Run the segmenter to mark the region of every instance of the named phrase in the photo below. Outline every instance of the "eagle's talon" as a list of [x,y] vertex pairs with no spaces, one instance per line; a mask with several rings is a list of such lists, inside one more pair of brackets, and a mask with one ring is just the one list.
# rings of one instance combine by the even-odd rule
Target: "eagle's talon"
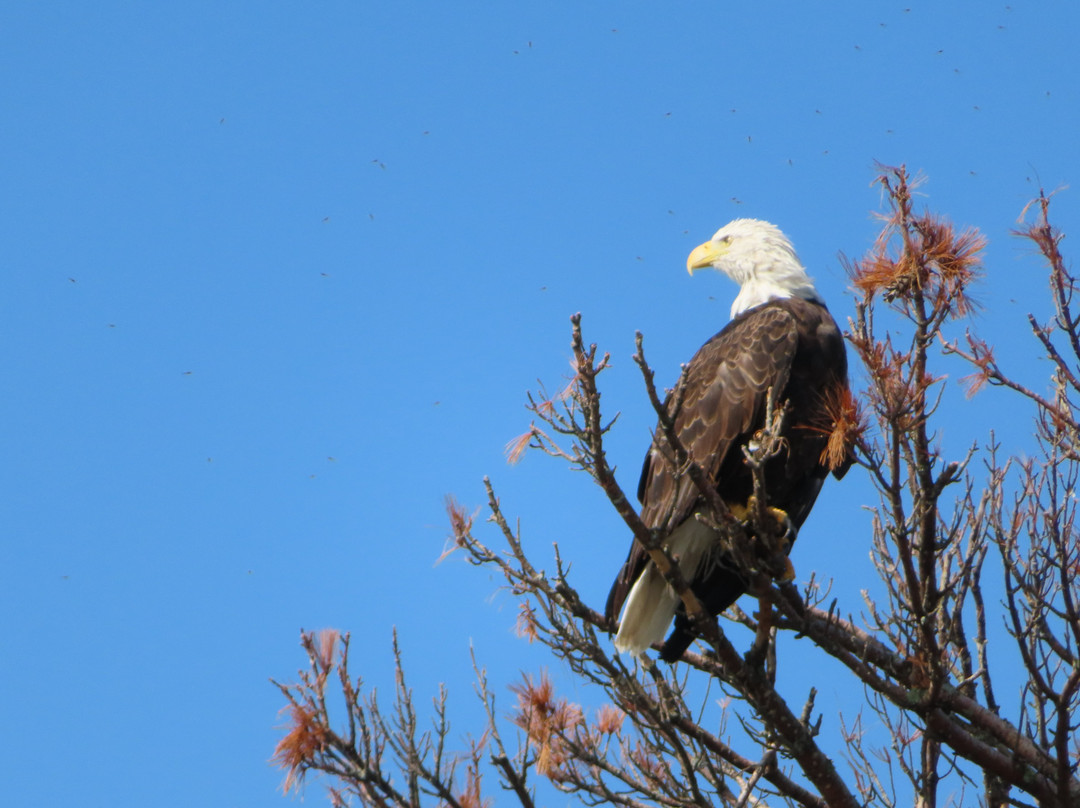
[[[789,552],[797,535],[797,529],[793,521],[785,511],[779,508],[768,506],[764,509],[766,517],[772,519],[774,524],[773,528],[770,532],[781,540],[780,549],[785,553]],[[745,524],[750,524],[757,508],[756,497],[752,495],[745,505],[734,504],[728,507],[736,519]]]
[[786,554],[790,552],[797,534],[797,529],[790,517],[786,512],[778,508],[769,507],[767,510],[777,523],[777,530],[781,543],[781,550]]
[[[778,538],[777,554],[774,559],[768,563],[773,579],[781,584],[793,581],[796,575],[794,567],[788,556],[797,535],[797,530],[789,515],[782,509],[769,506],[765,508],[765,517],[772,522],[770,533]],[[757,507],[755,496],[751,496],[745,505],[735,504],[729,506],[732,515],[746,526],[752,528],[753,516]]]

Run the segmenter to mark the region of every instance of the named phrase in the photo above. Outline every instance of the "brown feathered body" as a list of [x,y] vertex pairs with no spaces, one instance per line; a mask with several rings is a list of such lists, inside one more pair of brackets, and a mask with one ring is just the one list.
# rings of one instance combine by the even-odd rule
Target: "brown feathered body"
[[[824,455],[831,423],[826,400],[847,389],[846,357],[842,334],[825,306],[816,300],[792,297],[767,301],[742,312],[698,351],[687,367],[682,400],[673,424],[681,444],[715,484],[720,497],[730,506],[745,506],[753,491],[753,480],[742,450],[764,426],[769,389],[774,388],[778,405],[789,407],[783,434],[785,449],[768,461],[765,472],[767,504],[785,511],[796,530],[804,523],[829,472],[842,477],[851,459],[830,470]],[[719,545],[717,533],[694,515],[704,507],[700,493],[687,475],[677,475],[654,441],[644,463],[638,491],[644,523],[651,528],[670,528],[667,543],[697,597],[713,615],[723,611],[747,590],[747,582]],[[681,602],[650,561],[647,553],[636,540],[609,594],[606,612],[611,620],[622,614],[616,647],[638,654],[662,639],[674,615],[676,626],[661,650],[661,659],[677,660],[695,638]]]

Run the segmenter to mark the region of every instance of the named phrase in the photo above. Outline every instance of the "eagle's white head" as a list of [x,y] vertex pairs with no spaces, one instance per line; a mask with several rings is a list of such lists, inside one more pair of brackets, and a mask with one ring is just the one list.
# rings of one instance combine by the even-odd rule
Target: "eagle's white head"
[[733,318],[743,312],[773,299],[794,297],[824,303],[787,237],[774,224],[754,219],[738,219],[729,223],[716,232],[711,240],[694,248],[687,260],[687,269],[692,274],[696,269],[711,267],[722,272],[740,285],[741,289],[732,305],[731,314]]

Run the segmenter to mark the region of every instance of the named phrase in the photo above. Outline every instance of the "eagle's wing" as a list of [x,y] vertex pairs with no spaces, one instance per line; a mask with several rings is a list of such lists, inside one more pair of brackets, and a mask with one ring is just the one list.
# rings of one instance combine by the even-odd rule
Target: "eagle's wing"
[[[755,430],[761,428],[770,388],[774,388],[777,401],[785,389],[798,341],[797,323],[789,312],[781,308],[765,307],[749,311],[734,320],[698,350],[687,369],[681,407],[675,415],[675,430],[688,454],[714,482],[719,482],[724,464],[742,463],[741,448]],[[642,519],[649,528],[673,528],[692,516],[700,494],[688,476],[678,476],[655,443],[646,457],[638,490]],[[629,591],[650,560],[647,553],[636,540],[609,594],[605,613],[611,621],[617,618]]]

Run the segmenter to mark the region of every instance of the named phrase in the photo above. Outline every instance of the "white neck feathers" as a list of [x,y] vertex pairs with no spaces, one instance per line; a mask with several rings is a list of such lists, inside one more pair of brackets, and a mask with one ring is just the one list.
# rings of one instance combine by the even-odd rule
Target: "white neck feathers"
[[796,297],[825,305],[823,300],[816,290],[811,279],[803,270],[800,278],[793,277],[780,280],[773,276],[751,278],[742,284],[740,291],[733,302],[731,309],[732,318],[750,309],[772,300]]

